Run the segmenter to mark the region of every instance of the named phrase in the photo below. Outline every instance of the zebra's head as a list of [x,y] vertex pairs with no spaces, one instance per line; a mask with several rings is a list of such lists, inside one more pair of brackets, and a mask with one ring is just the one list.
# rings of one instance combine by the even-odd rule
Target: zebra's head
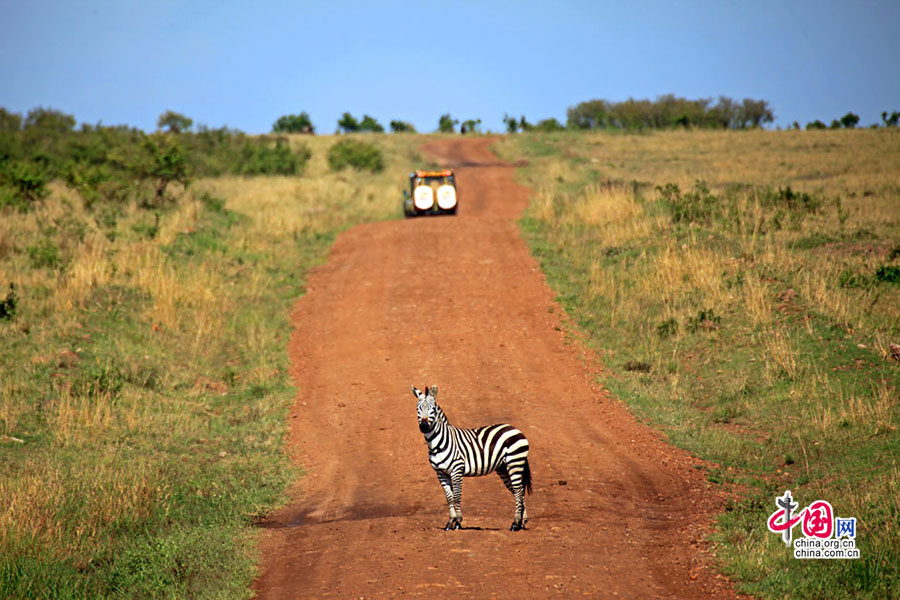
[[412,386],[412,390],[417,399],[417,415],[420,431],[424,433],[430,432],[435,426],[439,417],[439,408],[436,402],[435,398],[437,394],[437,386],[432,386],[423,393],[414,386]]

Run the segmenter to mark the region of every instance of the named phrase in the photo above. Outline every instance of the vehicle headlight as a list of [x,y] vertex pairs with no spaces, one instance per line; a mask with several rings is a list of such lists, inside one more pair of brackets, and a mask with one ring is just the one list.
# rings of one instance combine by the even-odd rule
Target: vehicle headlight
[[417,209],[422,210],[428,210],[434,205],[434,194],[432,189],[428,186],[423,186],[415,187],[414,194],[414,203]]
[[441,185],[437,191],[437,202],[439,207],[445,210],[449,210],[455,207],[457,203],[456,191],[454,187],[450,185]]

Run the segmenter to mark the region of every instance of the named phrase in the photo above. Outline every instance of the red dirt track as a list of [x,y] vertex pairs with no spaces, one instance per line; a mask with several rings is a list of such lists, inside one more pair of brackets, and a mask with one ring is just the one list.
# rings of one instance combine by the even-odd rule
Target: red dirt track
[[[595,361],[561,332],[561,311],[514,223],[526,206],[530,190],[514,182],[513,169],[490,152],[490,138],[463,138],[432,143],[423,150],[443,165],[457,168],[460,200],[459,216],[395,221],[355,227],[338,237],[328,263],[310,275],[307,294],[299,300],[291,317],[295,328],[289,348],[298,395],[290,414],[290,449],[305,472],[293,491],[294,503],[267,518],[261,542],[262,566],[254,588],[260,598],[543,598],[547,597],[690,598],[733,598],[728,582],[712,571],[701,539],[720,500],[692,459],[634,420],[619,401],[610,399],[596,383]],[[454,425],[468,427],[506,421],[523,430],[530,440],[534,494],[527,497],[528,531],[509,532],[515,503],[496,474],[463,480],[463,530],[446,532],[447,507],[418,428],[411,386],[438,385],[438,400]]]

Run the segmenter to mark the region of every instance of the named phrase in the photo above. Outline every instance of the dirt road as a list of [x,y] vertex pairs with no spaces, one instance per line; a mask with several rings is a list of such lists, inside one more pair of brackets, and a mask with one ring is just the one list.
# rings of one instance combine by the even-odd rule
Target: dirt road
[[[530,598],[582,596],[632,598],[719,598],[732,596],[726,581],[711,572],[700,539],[719,500],[690,457],[660,440],[598,386],[596,364],[560,331],[560,310],[513,222],[527,204],[528,190],[514,182],[513,169],[492,155],[486,137],[435,142],[424,150],[445,165],[458,168],[460,216],[389,222],[357,227],[339,236],[328,263],[310,276],[308,293],[298,302],[292,316],[295,329],[289,348],[298,395],[291,413],[291,449],[306,472],[294,491],[295,502],[264,522],[261,575],[254,585],[260,598]],[[411,386],[439,385],[439,401],[453,424],[470,427],[508,421],[523,430],[530,440],[535,493],[527,498],[528,531],[509,532],[515,504],[498,477],[466,478],[463,484],[464,530],[446,532],[447,508],[417,425]]]

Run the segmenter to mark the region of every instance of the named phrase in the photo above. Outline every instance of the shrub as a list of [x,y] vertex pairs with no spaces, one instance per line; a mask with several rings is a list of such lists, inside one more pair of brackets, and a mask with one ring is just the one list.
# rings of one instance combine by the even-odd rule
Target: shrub
[[374,173],[383,170],[384,166],[383,156],[380,150],[374,145],[352,139],[344,139],[334,144],[328,151],[327,160],[331,170],[338,171],[348,167],[358,170],[367,170]]
[[64,134],[72,131],[76,122],[74,117],[53,109],[39,107],[29,111],[24,122],[24,128],[38,130],[48,133]]
[[12,320],[14,317],[16,312],[18,300],[14,284],[10,282],[9,287],[9,291],[3,300],[0,300],[0,320]]
[[699,311],[697,317],[689,317],[686,328],[691,333],[695,333],[698,331],[711,331],[717,329],[721,321],[721,317],[715,314],[713,308]]
[[337,123],[339,128],[343,130],[346,133],[352,133],[360,130],[360,123],[349,112],[345,112]]
[[314,134],[315,130],[308,113],[302,112],[298,115],[285,115],[279,118],[273,126],[273,132],[278,133],[303,133]]
[[189,183],[189,169],[186,150],[175,139],[157,134],[155,135],[143,135],[140,146],[140,151],[138,155],[127,162],[128,169],[135,177],[152,185],[154,192],[152,200],[143,202],[145,208],[162,208],[174,200],[166,198],[166,192],[170,183],[179,183],[186,187]]
[[563,131],[565,128],[557,119],[553,118],[549,118],[538,121],[534,126],[534,129],[538,131],[545,132]]
[[876,271],[875,276],[878,281],[887,283],[900,284],[900,267],[893,265],[881,265]]
[[415,127],[411,124],[407,122],[398,120],[392,120],[390,123],[391,130],[395,133],[416,133]]
[[363,115],[363,117],[359,124],[359,131],[366,131],[374,133],[384,133],[384,128],[375,118],[368,115]]
[[235,166],[235,172],[244,175],[293,175],[302,172],[311,156],[311,150],[303,144],[297,152],[292,151],[287,141],[283,138],[277,138],[273,145],[268,138],[260,138],[256,140],[247,140],[242,149],[242,156],[239,164]]
[[861,117],[851,112],[849,112],[840,119],[840,124],[845,128],[855,128],[859,121]]
[[17,208],[21,212],[29,212],[34,204],[47,196],[49,192],[46,188],[49,178],[45,169],[33,162],[17,161],[4,163],[0,172],[0,209],[9,206]]
[[678,185],[670,183],[656,188],[659,193],[664,204],[670,212],[673,223],[697,223],[707,225],[711,224],[713,217],[717,214],[718,199],[712,195],[704,182],[698,180],[692,192],[682,193]]
[[43,268],[55,269],[62,265],[62,260],[59,247],[50,239],[45,238],[37,243],[27,248],[27,252],[32,267],[36,269]]
[[468,119],[463,121],[461,125],[461,133],[471,132],[475,132],[479,131],[481,124],[481,119]]
[[448,113],[443,115],[439,118],[438,131],[442,133],[453,133],[455,130],[455,126],[460,122],[456,119],[453,119],[451,115]]
[[503,121],[506,126],[507,133],[513,134],[517,132],[519,126],[518,122],[514,117],[510,117],[508,114],[504,114]]
[[657,332],[660,338],[667,338],[677,334],[678,328],[678,323],[675,318],[671,318],[662,322],[657,325]]
[[22,125],[22,118],[21,114],[8,111],[4,108],[0,107],[0,131],[17,131],[21,129]]

